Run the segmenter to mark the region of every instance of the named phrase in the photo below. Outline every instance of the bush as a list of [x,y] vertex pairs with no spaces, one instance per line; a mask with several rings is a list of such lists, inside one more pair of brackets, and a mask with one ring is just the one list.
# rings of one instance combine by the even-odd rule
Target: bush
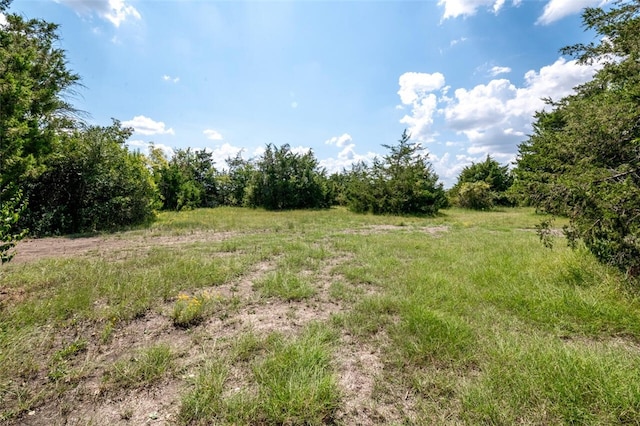
[[278,147],[268,144],[265,152],[257,162],[249,184],[245,189],[245,203],[251,207],[262,207],[269,210],[278,210],[308,208],[328,208],[331,203],[327,180],[324,170],[319,170],[317,161],[311,150],[303,155],[292,152],[288,144]]
[[460,207],[478,210],[486,210],[491,209],[494,205],[494,195],[489,184],[480,180],[479,182],[466,182],[462,184],[458,190],[456,202]]
[[433,215],[441,208],[446,207],[447,200],[441,183],[438,183],[438,177],[428,160],[428,155],[421,153],[423,149],[419,144],[410,142],[410,136],[405,131],[396,146],[382,145],[392,152],[381,160],[376,159],[371,167],[363,163],[356,164],[347,176],[345,186],[347,205],[354,212],[371,212],[375,214],[426,214]]
[[131,129],[122,129],[119,122],[115,121],[110,127],[93,126],[77,130],[66,138],[59,151],[48,158],[44,172],[26,180],[25,193],[28,200],[28,206],[19,224],[36,235],[66,234],[110,230],[144,223],[154,217],[155,186],[146,165],[146,159],[140,153],[130,153],[124,143],[131,133]]

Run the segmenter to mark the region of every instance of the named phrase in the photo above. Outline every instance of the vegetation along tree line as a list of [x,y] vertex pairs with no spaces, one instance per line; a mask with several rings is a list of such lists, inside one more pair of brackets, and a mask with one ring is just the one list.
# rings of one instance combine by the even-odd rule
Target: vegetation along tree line
[[[575,56],[583,65],[598,61],[603,64],[592,80],[576,88],[574,94],[558,100],[547,99],[550,109],[535,114],[532,134],[521,144],[513,170],[490,157],[464,168],[453,187],[446,192],[421,145],[413,141],[405,130],[396,145],[382,145],[389,152],[369,164],[362,162],[330,176],[321,168],[312,151],[303,154],[295,152],[288,146],[267,145],[263,155],[246,161],[240,154],[227,160],[227,169],[217,170],[210,151],[179,148],[170,159],[151,143],[148,155],[130,151],[125,144],[133,131],[115,120],[108,126],[89,126],[66,99],[80,87],[80,77],[67,68],[64,51],[55,46],[58,39],[56,24],[6,13],[6,25],[0,26],[0,251],[3,263],[11,258],[10,249],[27,233],[37,236],[92,232],[129,227],[151,221],[159,209],[176,210],[226,205],[274,209],[326,208],[339,204],[359,213],[433,215],[449,205],[486,211],[497,206],[530,205],[551,216],[567,216],[571,221],[564,231],[572,246],[581,241],[603,262],[614,265],[632,276],[640,275],[640,0],[618,0],[609,8],[586,8],[582,16],[585,28],[597,32],[599,43],[566,47],[562,53]],[[540,228],[542,238],[547,234],[551,221],[545,219]],[[0,11],[5,14],[11,0],[1,0]]]

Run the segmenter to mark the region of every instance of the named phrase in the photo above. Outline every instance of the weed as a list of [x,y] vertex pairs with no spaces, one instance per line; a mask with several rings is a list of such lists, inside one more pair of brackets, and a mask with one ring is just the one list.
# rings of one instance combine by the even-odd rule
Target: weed
[[209,312],[212,305],[217,301],[217,297],[205,292],[204,292],[196,296],[191,296],[184,293],[179,294],[173,308],[171,315],[173,323],[176,327],[187,328],[200,324]]

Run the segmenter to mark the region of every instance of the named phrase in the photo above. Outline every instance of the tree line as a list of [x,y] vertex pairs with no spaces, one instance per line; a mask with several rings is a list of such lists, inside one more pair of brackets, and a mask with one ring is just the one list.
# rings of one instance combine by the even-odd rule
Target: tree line
[[[108,126],[89,126],[67,100],[80,86],[80,77],[67,69],[64,51],[56,47],[58,25],[6,13],[6,24],[0,27],[0,253],[3,262],[11,258],[8,250],[28,232],[35,236],[103,231],[139,225],[153,220],[157,211],[224,206],[243,206],[270,209],[326,208],[338,204],[360,213],[387,214],[434,214],[451,205],[488,211],[496,206],[529,205],[551,215],[569,216],[571,224],[564,230],[572,246],[582,241],[601,261],[615,265],[632,276],[640,275],[640,0],[616,0],[609,9],[587,8],[582,15],[585,27],[598,33],[599,43],[566,47],[562,52],[577,57],[581,63],[603,62],[592,81],[576,88],[574,94],[558,100],[548,100],[549,109],[535,114],[532,134],[520,144],[517,161],[511,170],[490,157],[463,168],[454,186],[446,192],[422,147],[405,131],[396,144],[383,145],[388,154],[330,175],[320,166],[312,151],[297,154],[287,145],[267,144],[261,157],[245,160],[240,154],[227,160],[227,168],[217,171],[210,151],[179,148],[170,159],[152,144],[147,155],[130,151],[125,144],[133,131],[115,120]],[[7,12],[10,0],[0,0],[0,12]]]

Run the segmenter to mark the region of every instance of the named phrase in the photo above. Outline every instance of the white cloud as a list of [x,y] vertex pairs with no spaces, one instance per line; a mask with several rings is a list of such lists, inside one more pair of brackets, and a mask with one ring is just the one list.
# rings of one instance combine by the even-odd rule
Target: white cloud
[[490,71],[491,76],[496,76],[502,74],[509,73],[513,70],[509,67],[493,66]]
[[221,133],[213,129],[206,129],[203,131],[203,135],[204,133],[208,139],[213,140],[223,140],[223,137]]
[[597,68],[593,66],[581,66],[575,61],[570,61],[560,58],[553,64],[542,68],[538,71],[531,70],[525,74],[523,87],[517,87],[507,79],[496,79],[468,90],[462,88],[455,91],[454,98],[450,100],[444,110],[444,115],[448,125],[460,134],[465,135],[470,143],[468,150],[470,154],[485,153],[511,155],[516,151],[516,147],[530,131],[534,113],[547,107],[542,98],[552,97],[559,99],[572,93],[574,87],[591,79]]
[[[475,14],[479,8],[491,9],[496,14],[501,10],[506,2],[506,0],[438,0],[438,6],[444,6],[444,11],[442,19],[455,18],[459,16],[471,16]],[[514,6],[518,6],[521,2],[521,0],[513,0],[511,2]]]
[[206,148],[207,151],[212,153],[212,158],[214,162],[214,165],[217,170],[224,170],[228,168],[226,161],[229,158],[235,158],[237,154],[244,151],[244,149],[227,143],[215,146],[214,149]]
[[401,99],[401,102],[406,105],[410,104],[422,97],[427,93],[437,90],[443,87],[445,83],[445,79],[443,75],[437,72],[432,74],[412,72],[406,72],[400,76],[399,80],[400,90],[397,92]]
[[9,23],[8,22],[5,15],[2,13],[0,13],[0,26],[5,26]]
[[401,75],[399,79],[400,88],[398,93],[404,105],[411,105],[412,108],[411,115],[406,115],[399,121],[408,126],[408,130],[414,140],[425,140],[430,138],[429,130],[433,121],[433,116],[436,111],[437,103],[437,96],[431,92],[444,88],[445,83],[445,79],[443,75],[437,72],[432,74],[411,72],[408,72]]
[[291,152],[295,154],[304,155],[311,151],[312,149],[309,147],[298,146],[296,147],[290,147]]
[[567,16],[574,14],[581,13],[584,8],[591,7],[600,7],[610,2],[610,0],[549,0],[544,9],[543,13],[536,22],[538,24],[546,25],[559,20]]
[[336,158],[331,157],[319,161],[319,165],[327,170],[328,173],[338,173],[345,169],[350,169],[353,164],[363,161],[366,163],[371,163],[377,154],[370,152],[363,154],[356,153],[355,145],[352,138],[348,133],[345,133],[340,136],[335,136],[325,141],[325,144],[334,145],[337,147],[342,148],[338,153]]
[[175,133],[172,128],[166,129],[164,122],[157,122],[150,118],[140,115],[141,116],[136,116],[131,120],[122,122],[123,126],[128,127],[133,127],[136,133],[144,135],[169,134],[174,135]]
[[262,156],[266,151],[266,150],[265,146],[257,146],[259,147],[255,148],[251,155],[255,158]]
[[349,170],[353,164],[360,162],[371,163],[377,154],[370,152],[363,154],[356,153],[355,144],[349,144],[341,147],[344,148],[338,153],[337,158],[329,158],[321,160],[319,162],[320,167],[326,169],[329,174],[338,173],[345,169]]
[[347,133],[345,133],[340,136],[335,136],[325,141],[325,144],[331,145],[335,145],[339,147],[343,147],[344,146],[348,143],[352,141],[352,137]]
[[55,0],[66,5],[76,11],[76,13],[84,15],[91,15],[96,14],[102,18],[112,23],[115,27],[119,27],[121,23],[130,18],[140,20],[142,16],[135,7],[129,4],[124,0]]
[[180,79],[179,77],[174,77],[167,75],[163,75],[162,78],[165,81],[170,82],[177,83],[181,80]]
[[406,115],[399,121],[407,126],[408,133],[411,135],[412,139],[419,140],[431,140],[430,128],[433,123],[433,116],[436,111],[437,103],[436,95],[432,94],[428,94],[420,99],[419,101],[413,102],[413,107],[410,115]]
[[[150,143],[147,141],[139,140],[130,140],[126,143],[130,150],[135,151],[139,151],[145,155],[149,155],[149,147]],[[153,144],[156,148],[160,148],[164,152],[165,156],[169,159],[176,153],[171,147],[163,144],[155,143]]]

